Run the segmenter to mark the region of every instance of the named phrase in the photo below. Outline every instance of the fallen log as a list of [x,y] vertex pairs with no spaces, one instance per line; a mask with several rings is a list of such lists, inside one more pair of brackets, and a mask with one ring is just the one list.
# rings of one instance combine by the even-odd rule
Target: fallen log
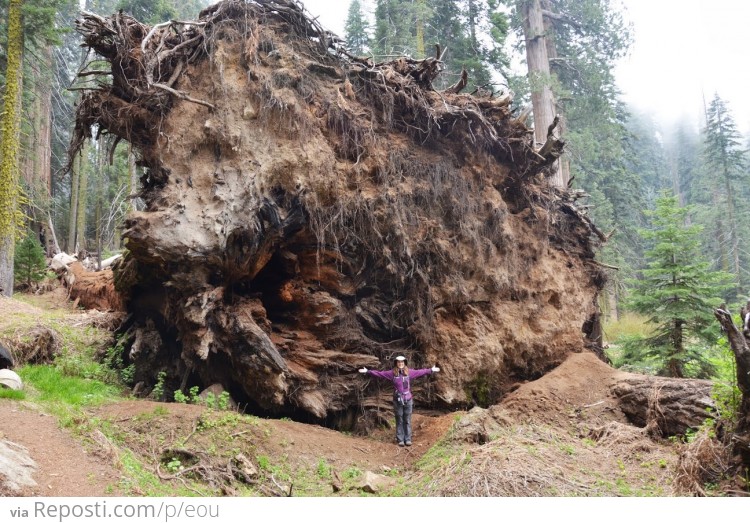
[[76,261],[69,264],[64,270],[63,281],[69,290],[70,298],[83,308],[104,311],[124,311],[124,306],[122,298],[115,288],[112,271],[108,270],[100,271],[87,271],[81,263]]
[[688,430],[697,430],[706,419],[713,418],[715,405],[711,397],[712,383],[707,380],[664,378],[631,374],[613,387],[613,393],[618,398],[620,408],[632,423],[640,427],[646,427],[651,434],[661,437],[685,434]]

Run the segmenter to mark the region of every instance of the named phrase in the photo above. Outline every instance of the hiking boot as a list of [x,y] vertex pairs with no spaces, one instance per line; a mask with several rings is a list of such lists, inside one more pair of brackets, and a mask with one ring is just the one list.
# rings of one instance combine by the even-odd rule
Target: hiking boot
[[412,442],[410,441],[406,441],[405,445],[407,446],[411,446],[412,444]]
[[398,444],[401,448],[402,447],[405,445],[404,442],[398,442]]

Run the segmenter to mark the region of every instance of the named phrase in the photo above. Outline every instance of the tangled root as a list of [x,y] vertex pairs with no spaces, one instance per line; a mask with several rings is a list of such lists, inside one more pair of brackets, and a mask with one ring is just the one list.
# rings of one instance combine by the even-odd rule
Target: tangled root
[[731,461],[731,453],[729,447],[719,441],[708,431],[701,430],[693,441],[686,445],[680,455],[676,483],[685,493],[702,496],[707,496],[705,485],[711,483],[716,484],[728,477],[732,468]]

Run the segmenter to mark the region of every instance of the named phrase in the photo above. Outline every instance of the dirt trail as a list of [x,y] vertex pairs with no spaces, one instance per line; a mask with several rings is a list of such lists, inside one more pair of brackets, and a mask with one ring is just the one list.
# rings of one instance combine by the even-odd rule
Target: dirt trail
[[117,486],[121,474],[114,466],[84,447],[81,441],[59,426],[57,418],[28,408],[22,403],[9,400],[0,400],[0,440],[6,440],[25,447],[37,466],[32,479],[37,483],[37,487],[25,487],[19,492],[11,492],[4,488],[3,476],[0,472],[0,494],[35,496],[91,496],[122,495]]
[[[38,496],[99,496],[126,495],[118,486],[121,478],[121,472],[101,444],[87,448],[81,440],[59,426],[54,417],[30,409],[22,403],[0,399],[0,418],[2,422],[0,438],[25,447],[38,466],[32,477],[38,485],[14,493],[3,487],[3,475],[0,473],[0,493],[15,495]],[[379,431],[372,437],[356,437],[318,426],[279,420],[263,420],[273,430],[273,443],[267,449],[272,454],[287,452],[299,464],[313,465],[322,458],[335,469],[342,470],[352,466],[381,473],[384,467],[405,469],[425,453],[450,427],[454,419],[453,415],[434,417],[415,414],[413,420],[415,432],[415,445],[410,448],[401,448],[388,442],[390,431]],[[91,414],[108,421],[126,425],[133,420],[153,412],[155,408],[163,409],[164,415],[158,420],[158,431],[175,432],[180,424],[193,424],[206,411],[205,407],[134,400],[115,403],[101,408]]]

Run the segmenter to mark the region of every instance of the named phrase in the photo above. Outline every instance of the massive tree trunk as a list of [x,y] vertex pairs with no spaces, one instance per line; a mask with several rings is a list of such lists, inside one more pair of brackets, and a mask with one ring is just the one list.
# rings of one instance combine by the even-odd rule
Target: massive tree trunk
[[[537,143],[542,144],[546,142],[549,128],[555,118],[557,111],[554,95],[551,88],[552,82],[552,74],[550,68],[549,48],[553,46],[549,39],[545,24],[541,0],[523,0],[524,30],[528,71],[534,118],[534,135]],[[557,187],[565,187],[567,182],[560,167],[560,162],[557,162],[551,172],[551,183]],[[560,125],[555,132],[559,138],[562,127]]]
[[1,123],[2,141],[0,145],[0,294],[12,297],[14,280],[14,257],[15,237],[19,207],[19,153],[22,94],[22,65],[23,51],[22,0],[10,0],[8,7],[8,27],[6,88],[3,101],[4,105]]
[[266,412],[343,423],[358,418],[362,409],[386,403],[389,392],[357,374],[356,368],[388,366],[396,355],[405,353],[413,367],[438,364],[444,371],[423,383],[418,399],[440,405],[467,405],[479,391],[491,402],[518,381],[537,377],[586,345],[586,332],[596,337],[596,295],[606,279],[594,259],[594,248],[603,236],[565,193],[552,187],[544,180],[562,145],[553,137],[537,152],[527,128],[511,117],[510,97],[481,99],[431,88],[440,65],[434,58],[373,64],[358,58],[339,59],[322,29],[291,2],[226,0],[203,11],[200,25],[174,23],[150,29],[122,13],[106,19],[88,14],[78,25],[87,45],[112,62],[112,85],[87,93],[79,106],[73,151],[91,134],[91,123],[132,142],[140,150],[146,210],[129,215],[125,233],[129,253],[114,274],[131,316],[125,327],[129,362],[135,363],[139,388],[151,389],[160,371],[167,373],[166,390],[220,382],[242,403]]
[[41,59],[34,66],[29,68],[30,74],[26,83],[30,86],[32,102],[27,112],[30,123],[28,132],[24,133],[23,160],[23,177],[25,182],[27,195],[30,201],[27,211],[31,219],[30,228],[39,235],[46,253],[51,254],[54,250],[53,234],[47,219],[51,201],[51,104],[52,96],[50,76],[52,68],[52,47],[43,47],[37,51]]

